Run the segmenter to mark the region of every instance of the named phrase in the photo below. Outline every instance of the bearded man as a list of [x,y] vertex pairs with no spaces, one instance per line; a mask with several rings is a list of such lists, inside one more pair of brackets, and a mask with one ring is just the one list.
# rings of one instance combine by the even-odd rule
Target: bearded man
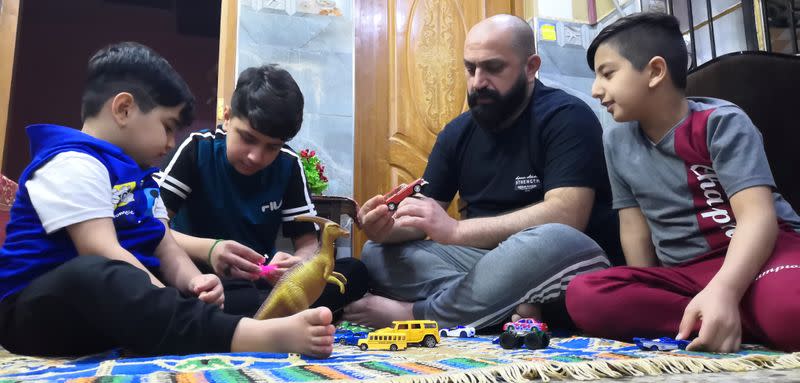
[[[558,89],[547,87],[535,77],[542,61],[536,53],[532,28],[521,18],[502,14],[481,21],[468,32],[464,48],[464,65],[466,70],[469,111],[455,118],[440,132],[428,160],[423,179],[429,182],[420,198],[406,198],[394,212],[388,210],[384,196],[378,195],[368,200],[359,211],[360,222],[370,241],[365,244],[361,257],[369,270],[372,293],[345,307],[344,319],[377,327],[387,326],[394,320],[431,319],[443,327],[466,325],[482,328],[520,317],[543,318],[542,304],[562,302],[568,282],[576,275],[606,268],[622,258],[618,240],[618,219],[611,207],[611,196],[602,147],[602,128],[596,116],[584,102]],[[451,218],[445,211],[458,191],[464,205],[461,221]]]

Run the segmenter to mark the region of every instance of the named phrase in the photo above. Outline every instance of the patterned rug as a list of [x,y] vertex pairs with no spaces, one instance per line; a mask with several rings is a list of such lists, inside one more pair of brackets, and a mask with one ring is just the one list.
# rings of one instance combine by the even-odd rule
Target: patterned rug
[[235,354],[212,354],[151,358],[121,358],[117,352],[76,359],[50,359],[15,356],[0,349],[0,383],[44,381],[87,383],[183,382],[187,383],[248,382],[314,382],[334,380],[356,381],[453,382],[517,382],[540,379],[546,381],[555,378],[590,379],[682,373],[723,372],[749,371],[761,368],[800,368],[800,353],[786,354],[749,346],[737,354],[713,354],[682,351],[664,352],[645,352],[628,343],[583,337],[553,339],[549,348],[541,350],[505,350],[491,343],[491,337],[472,338],[443,338],[442,343],[432,349],[416,347],[394,352],[360,351],[356,347],[337,345],[331,358],[320,360],[309,359],[293,354],[241,353]]

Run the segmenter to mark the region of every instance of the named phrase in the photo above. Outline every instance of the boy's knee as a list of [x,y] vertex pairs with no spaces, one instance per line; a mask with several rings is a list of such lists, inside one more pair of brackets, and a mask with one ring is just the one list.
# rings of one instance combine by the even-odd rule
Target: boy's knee
[[73,283],[91,276],[99,276],[99,272],[107,267],[111,262],[111,260],[105,257],[89,255],[81,255],[83,256],[78,256],[66,262],[59,268],[59,272],[62,278]]
[[566,305],[568,313],[577,327],[584,331],[592,333],[597,333],[596,326],[603,326],[603,313],[607,311],[611,305],[610,299],[614,299],[610,295],[602,292],[597,286],[603,282],[603,272],[597,272],[585,274],[577,275],[569,282],[566,293]]
[[582,274],[576,276],[569,282],[566,295],[567,299],[567,309],[573,308],[578,309],[585,307],[593,301],[595,293],[595,289],[593,287],[592,279],[596,278],[591,274]]
[[786,323],[785,318],[796,318],[800,317],[800,304],[788,303],[784,300],[776,299],[771,299],[759,303],[758,308],[763,311],[759,316],[761,319],[759,323],[762,331],[766,337],[763,341],[769,346],[779,350],[790,352],[795,352],[800,351],[800,334],[794,326]]
[[337,259],[336,266],[337,271],[343,274],[347,278],[346,291],[346,295],[359,298],[367,292],[369,283],[368,270],[363,262],[354,258]]
[[362,274],[366,272],[366,267],[362,261],[358,259],[350,257],[345,258],[341,258],[336,260],[335,266],[335,270],[347,276],[351,275],[355,275]]
[[[99,284],[111,281],[118,281],[121,283],[133,283],[130,277],[108,278],[108,273],[119,271],[125,272],[138,270],[133,266],[123,261],[113,260],[100,256],[86,255],[82,255],[74,258],[63,264],[59,269],[59,282],[67,288],[84,289],[91,289],[104,288]],[[140,273],[146,278],[145,273]]]

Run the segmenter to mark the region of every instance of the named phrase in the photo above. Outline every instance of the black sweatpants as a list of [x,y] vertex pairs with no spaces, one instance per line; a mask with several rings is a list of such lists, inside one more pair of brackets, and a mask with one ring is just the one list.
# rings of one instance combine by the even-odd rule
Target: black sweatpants
[[[340,294],[338,285],[332,284],[327,284],[321,296],[311,307],[328,307],[334,314],[334,318],[338,317],[344,306],[360,298],[367,292],[369,280],[366,267],[360,260],[353,258],[343,258],[335,261],[334,271],[341,273],[348,279],[345,285],[345,294]],[[262,278],[254,282],[241,279],[222,278],[225,291],[225,297],[224,311],[228,313],[252,317],[270,293],[273,287]]]
[[229,352],[234,331],[241,317],[224,313],[217,306],[205,303],[194,297],[183,296],[175,287],[159,288],[152,285],[146,273],[128,263],[95,256],[79,256],[36,279],[20,292],[0,301],[0,344],[11,352],[24,355],[63,356],[84,355],[121,347],[141,355],[185,354],[207,352]]

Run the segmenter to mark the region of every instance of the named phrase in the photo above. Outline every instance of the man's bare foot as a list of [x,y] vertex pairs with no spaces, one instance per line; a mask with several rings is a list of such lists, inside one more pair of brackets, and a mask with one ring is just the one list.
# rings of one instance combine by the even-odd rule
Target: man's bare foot
[[387,327],[391,326],[391,322],[397,320],[414,320],[412,309],[414,303],[397,301],[384,297],[370,294],[366,294],[364,297],[344,307],[344,312],[343,319],[358,324],[378,328]]
[[333,351],[333,336],[335,329],[331,324],[332,314],[328,308],[323,307],[309,309],[288,317],[265,320],[257,320],[249,318],[242,318],[235,329],[231,345],[231,352],[259,352],[298,353],[319,358],[327,358]]
[[522,318],[532,318],[541,321],[542,316],[541,311],[541,306],[529,303],[523,303],[518,305],[516,309],[514,314],[512,314],[511,319],[512,321],[516,321]]

